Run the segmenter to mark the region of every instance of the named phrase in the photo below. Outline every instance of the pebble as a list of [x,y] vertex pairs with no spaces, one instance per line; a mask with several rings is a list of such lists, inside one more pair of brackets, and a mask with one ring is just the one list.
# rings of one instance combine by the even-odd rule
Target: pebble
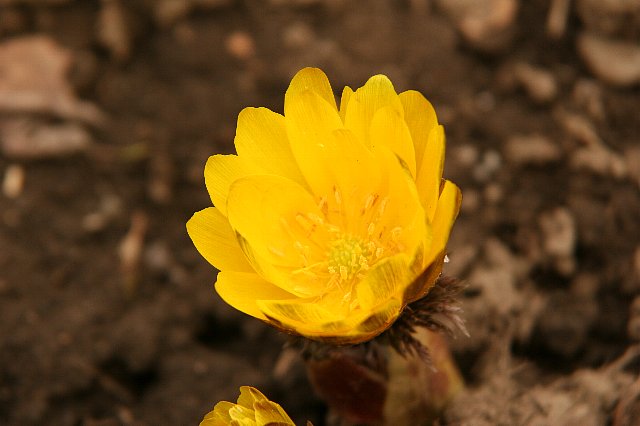
[[0,112],[15,114],[25,113],[48,114],[62,119],[75,120],[98,127],[104,124],[106,117],[94,104],[78,100],[74,95],[68,76],[73,60],[73,53],[56,43],[52,38],[42,35],[13,38],[0,43]]
[[602,88],[597,81],[589,79],[581,79],[576,82],[572,94],[572,99],[575,104],[586,112],[591,118],[600,122],[604,121],[606,116],[603,100]]
[[539,218],[539,223],[543,239],[542,247],[545,254],[553,263],[557,271],[564,275],[569,275],[573,273],[576,267],[574,255],[575,247],[577,240],[575,219],[570,211],[562,206],[555,209],[544,213]]
[[558,84],[554,75],[550,72],[542,68],[533,66],[523,62],[519,62],[514,67],[514,75],[519,84],[524,88],[530,99],[539,104],[549,103],[557,97],[558,91]]
[[577,40],[577,45],[578,51],[581,57],[593,74],[603,81],[616,86],[627,87],[640,83],[640,44],[612,39],[590,33],[582,33]]
[[518,0],[437,0],[437,4],[451,20],[470,46],[480,51],[491,53],[495,53],[503,50],[509,46],[512,38],[519,5]]
[[8,198],[13,199],[19,197],[23,190],[24,186],[25,176],[25,172],[24,168],[20,165],[15,164],[11,164],[6,168],[2,185],[2,191],[4,195]]
[[250,34],[244,31],[237,31],[230,34],[225,41],[225,48],[230,55],[237,59],[245,61],[254,57],[256,51],[254,39]]
[[592,123],[582,115],[561,110],[557,110],[554,115],[557,120],[569,136],[581,143],[588,146],[598,146],[603,144],[603,143]]
[[195,9],[208,9],[210,10],[230,5],[235,0],[159,0],[154,3],[154,9],[153,11],[156,22],[162,27],[170,27],[185,17]]
[[515,135],[508,139],[505,145],[504,151],[505,157],[508,161],[518,166],[531,164],[536,165],[543,165],[559,161],[562,155],[559,146],[543,135],[532,134],[530,135]]
[[546,26],[547,34],[553,38],[558,39],[562,37],[565,33],[571,5],[571,0],[551,0],[551,3],[547,17]]
[[41,120],[29,119],[13,119],[0,122],[0,151],[6,156],[13,159],[28,160],[64,157],[81,152],[86,151],[93,141],[90,135],[82,126],[75,123],[48,124]]
[[611,176],[617,179],[623,179],[628,175],[627,164],[625,158],[602,145],[589,146],[580,148],[573,152],[570,160],[570,164],[574,169],[581,170],[586,170],[599,175],[606,176]]
[[121,61],[128,59],[131,53],[132,35],[127,20],[123,6],[119,0],[102,0],[102,5],[98,16],[97,29],[97,37],[99,42],[110,51],[111,54],[116,60]]
[[492,150],[489,150],[484,153],[480,162],[480,163],[475,166],[472,172],[474,179],[480,182],[486,182],[493,177],[494,174],[499,170],[502,165],[502,159],[500,154],[496,151]]
[[282,41],[285,46],[291,49],[303,49],[309,47],[314,42],[316,37],[312,28],[307,24],[301,21],[297,21],[288,26],[283,30],[282,37]]

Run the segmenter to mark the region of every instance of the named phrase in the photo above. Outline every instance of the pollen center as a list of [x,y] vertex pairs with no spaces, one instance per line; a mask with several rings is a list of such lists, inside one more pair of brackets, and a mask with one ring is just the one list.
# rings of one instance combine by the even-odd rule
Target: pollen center
[[375,244],[363,241],[361,238],[349,235],[345,235],[335,240],[330,248],[329,255],[328,269],[330,273],[337,276],[341,282],[350,281],[362,273],[369,269],[371,261],[375,254]]

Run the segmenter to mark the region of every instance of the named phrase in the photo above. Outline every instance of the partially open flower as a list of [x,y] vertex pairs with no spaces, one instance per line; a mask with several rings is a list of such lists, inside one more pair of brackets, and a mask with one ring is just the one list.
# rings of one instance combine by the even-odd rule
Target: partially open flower
[[247,386],[243,386],[239,388],[241,392],[236,404],[229,402],[223,401],[216,404],[213,410],[206,415],[199,426],[263,426],[268,425],[289,426],[296,426],[280,405],[267,399],[260,391],[252,387]]
[[460,191],[452,182],[442,180],[445,145],[444,132],[430,103],[416,90],[397,94],[388,78],[382,75],[371,77],[364,86],[355,91],[346,86],[338,109],[327,77],[320,69],[306,68],[295,74],[285,96],[284,116],[263,108],[245,108],[239,115],[235,143],[238,155],[213,155],[205,166],[205,183],[215,206],[196,213],[187,224],[188,232],[200,253],[220,271],[215,288],[222,298],[235,308],[293,334],[334,343],[357,343],[369,340],[389,327],[407,304],[426,295],[441,271],[449,234],[460,205]]

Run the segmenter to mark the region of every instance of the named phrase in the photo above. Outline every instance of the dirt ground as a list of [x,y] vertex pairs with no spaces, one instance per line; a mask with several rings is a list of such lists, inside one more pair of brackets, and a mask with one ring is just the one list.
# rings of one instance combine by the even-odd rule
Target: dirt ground
[[303,66],[321,66],[338,94],[344,85],[361,86],[370,75],[385,73],[399,90],[419,89],[434,105],[447,132],[448,149],[445,176],[460,185],[465,200],[450,243],[447,272],[468,282],[463,305],[471,337],[452,340],[454,354],[468,386],[439,422],[444,425],[640,425],[640,340],[640,19],[638,1],[492,0],[121,0],[0,0],[0,347],[0,425],[195,425],[218,400],[235,400],[240,385],[253,384],[282,405],[300,425],[307,418],[317,426],[326,425],[327,408],[313,395],[301,363],[281,348],[286,339],[272,329],[227,307],[211,289],[216,272],[199,256],[185,232],[185,222],[196,211],[209,205],[202,172],[208,155],[232,152],[237,113],[245,106],[265,106],[282,112],[284,92],[292,75]]

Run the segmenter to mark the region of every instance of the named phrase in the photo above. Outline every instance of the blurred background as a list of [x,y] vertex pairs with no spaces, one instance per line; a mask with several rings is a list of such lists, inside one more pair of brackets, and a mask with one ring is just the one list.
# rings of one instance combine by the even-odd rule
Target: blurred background
[[317,426],[328,424],[324,405],[314,397],[296,354],[281,348],[286,339],[268,327],[227,307],[212,290],[216,271],[201,258],[186,235],[185,223],[194,212],[210,205],[202,174],[208,155],[232,152],[237,113],[245,106],[265,106],[282,113],[284,92],[293,73],[305,66],[321,66],[339,96],[343,86],[359,87],[373,74],[388,74],[398,90],[419,89],[433,104],[448,134],[446,176],[461,186],[465,200],[449,246],[448,273],[468,282],[463,304],[471,337],[458,336],[451,344],[468,387],[446,413],[440,424],[535,424],[632,425],[640,417],[640,384],[637,380],[640,315],[640,2],[627,0],[0,0],[0,425],[196,425],[217,400],[236,400],[239,385],[256,385],[301,423],[308,418]]

